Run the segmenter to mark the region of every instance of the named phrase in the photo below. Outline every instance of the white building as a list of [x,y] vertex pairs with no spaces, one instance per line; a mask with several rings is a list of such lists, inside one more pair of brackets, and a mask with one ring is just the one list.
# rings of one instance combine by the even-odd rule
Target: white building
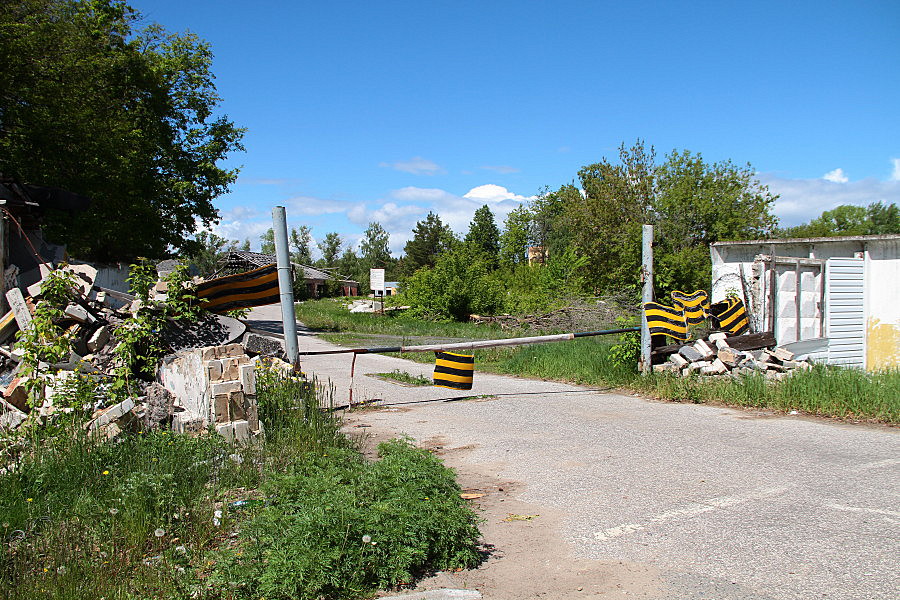
[[885,235],[719,242],[711,245],[712,269],[712,302],[720,301],[730,293],[745,298],[752,332],[773,331],[779,345],[785,345],[796,353],[824,362],[856,366],[871,370],[900,367],[900,234]]

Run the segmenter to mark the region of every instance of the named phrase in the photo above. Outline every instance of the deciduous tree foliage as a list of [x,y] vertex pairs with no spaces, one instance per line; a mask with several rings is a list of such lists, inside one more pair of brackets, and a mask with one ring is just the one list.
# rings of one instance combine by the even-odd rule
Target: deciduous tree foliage
[[818,217],[805,224],[779,231],[779,237],[821,237],[863,235],[893,234],[900,233],[900,210],[894,202],[887,206],[881,202],[874,202],[865,207],[853,205],[841,205],[829,211],[825,211]]
[[302,225],[298,228],[292,228],[289,234],[289,245],[291,249],[291,260],[297,264],[306,265],[312,265],[311,248],[312,237],[310,226]]
[[327,267],[335,267],[343,245],[343,240],[337,232],[329,232],[322,241],[318,242],[318,247],[322,253],[322,266]]
[[219,216],[211,200],[226,191],[238,172],[219,166],[230,152],[241,149],[242,130],[225,117],[213,115],[219,101],[211,70],[212,54],[208,45],[193,34],[171,34],[155,24],[137,31],[138,13],[121,0],[5,0],[0,6],[0,172],[26,182],[61,187],[93,198],[89,212],[75,215],[48,213],[47,236],[68,245],[74,255],[103,260],[131,260],[138,256],[158,257],[195,243],[189,236],[200,225],[211,225]]
[[674,289],[691,290],[708,288],[710,281],[709,243],[725,240],[763,238],[772,235],[777,221],[770,211],[776,198],[756,179],[750,166],[739,167],[728,160],[709,164],[700,155],[685,151],[673,151],[657,166],[653,147],[647,148],[641,139],[628,149],[620,145],[618,165],[604,158],[601,162],[584,167],[578,174],[584,194],[569,194],[560,218],[571,233],[579,253],[590,260],[588,268],[592,285],[601,290],[639,287],[642,224],[655,224],[656,293],[661,297]]

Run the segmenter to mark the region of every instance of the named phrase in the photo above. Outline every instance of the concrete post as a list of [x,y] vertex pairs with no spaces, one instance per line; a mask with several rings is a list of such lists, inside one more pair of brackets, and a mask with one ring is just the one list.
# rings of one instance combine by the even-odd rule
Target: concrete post
[[[642,302],[654,302],[653,273],[653,249],[654,229],[652,225],[642,225],[642,269],[641,273],[642,283]],[[641,350],[640,371],[645,374],[651,372],[651,338],[645,312],[642,308],[641,333]]]
[[286,216],[285,207],[277,206],[272,209],[274,238],[275,243],[278,275],[286,353],[291,364],[296,365],[298,354],[298,342],[292,285],[291,266],[289,255]]

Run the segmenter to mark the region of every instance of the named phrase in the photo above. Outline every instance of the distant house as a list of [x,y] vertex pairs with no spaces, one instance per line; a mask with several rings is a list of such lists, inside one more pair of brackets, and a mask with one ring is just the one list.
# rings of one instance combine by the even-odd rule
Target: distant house
[[745,297],[752,332],[772,331],[779,345],[785,345],[797,354],[827,363],[850,365],[872,370],[900,366],[900,234],[884,235],[718,242],[711,245],[712,271],[712,301],[716,302],[731,294]]
[[[337,282],[340,287],[340,296],[355,296],[359,294],[359,282],[344,277],[330,270],[295,263],[291,263],[295,278],[302,274],[306,284],[309,297],[314,298],[322,297],[326,290],[326,282],[330,280]],[[272,264],[277,262],[275,255],[260,253],[240,251],[227,252],[220,260],[217,274],[221,275],[241,272]]]
[[529,246],[527,252],[529,265],[536,264],[545,264],[548,254],[547,249],[543,246]]
[[399,282],[393,281],[385,281],[385,296],[396,296],[399,292]]

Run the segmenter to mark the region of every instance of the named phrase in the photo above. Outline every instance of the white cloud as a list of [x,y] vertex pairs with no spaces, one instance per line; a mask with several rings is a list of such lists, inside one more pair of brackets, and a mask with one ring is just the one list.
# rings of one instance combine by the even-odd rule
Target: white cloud
[[425,175],[429,176],[444,173],[444,169],[432,161],[418,156],[406,161],[399,161],[391,163],[383,162],[378,165],[381,167],[388,168],[417,175]]
[[497,203],[506,200],[514,200],[518,202],[522,202],[531,199],[530,198],[518,195],[511,192],[505,187],[493,184],[485,184],[471,189],[463,197],[476,201],[486,203]]
[[891,181],[900,181],[900,158],[892,158],[891,160],[893,167],[891,177],[890,176]]
[[850,180],[845,174],[841,168],[837,168],[823,175],[822,179],[830,182],[837,183],[846,183]]
[[516,173],[520,172],[520,169],[511,166],[501,165],[496,166],[484,166],[480,167],[481,169],[496,172],[500,174],[509,174]]
[[830,210],[839,205],[847,204],[865,206],[874,202],[893,203],[900,203],[900,180],[882,181],[871,178],[834,185],[832,181],[821,179],[790,179],[771,174],[761,173],[757,175],[761,183],[767,185],[772,193],[780,196],[773,209],[774,214],[779,217],[781,226],[791,226],[801,224],[819,216],[823,211]]
[[289,198],[284,203],[289,212],[293,214],[299,213],[305,215],[315,216],[327,214],[341,213],[347,210],[347,206],[346,202],[304,196]]

